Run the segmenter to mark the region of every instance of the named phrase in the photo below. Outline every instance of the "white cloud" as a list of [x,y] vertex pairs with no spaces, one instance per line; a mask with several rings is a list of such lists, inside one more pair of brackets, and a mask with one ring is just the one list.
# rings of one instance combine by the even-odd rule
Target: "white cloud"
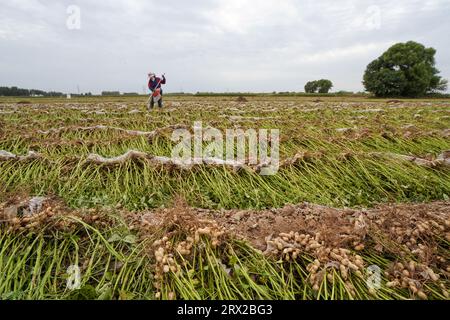
[[314,63],[319,62],[321,63],[325,61],[328,63],[337,61],[347,59],[357,58],[362,55],[366,55],[372,52],[377,52],[380,54],[394,42],[389,41],[387,42],[373,43],[357,44],[346,47],[338,48],[330,49],[332,50],[321,51],[314,53],[305,55],[299,58],[298,61],[305,62],[309,62]]
[[216,7],[204,13],[208,18],[216,31],[223,32],[233,32],[243,34],[250,32],[253,28],[264,27],[283,26],[293,24],[299,19],[298,9],[294,1],[288,0],[283,1],[273,0],[261,0],[257,1],[249,0],[221,0]]

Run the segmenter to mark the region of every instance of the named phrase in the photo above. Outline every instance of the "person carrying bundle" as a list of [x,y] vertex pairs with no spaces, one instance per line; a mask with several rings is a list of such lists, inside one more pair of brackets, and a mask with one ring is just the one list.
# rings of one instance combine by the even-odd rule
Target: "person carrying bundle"
[[155,76],[152,72],[148,74],[149,79],[148,83],[148,87],[151,91],[152,93],[149,99],[148,104],[148,108],[149,110],[153,109],[155,102],[158,103],[158,107],[161,108],[163,107],[163,103],[162,99],[163,91],[161,87],[162,84],[166,84],[166,79],[164,73],[160,78]]

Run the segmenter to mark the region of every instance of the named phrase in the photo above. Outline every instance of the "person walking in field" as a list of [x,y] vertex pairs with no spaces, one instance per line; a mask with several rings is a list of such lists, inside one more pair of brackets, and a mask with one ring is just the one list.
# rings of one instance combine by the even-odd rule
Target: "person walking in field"
[[148,76],[149,77],[148,86],[152,93],[149,100],[148,107],[149,110],[153,109],[155,102],[157,102],[159,108],[163,108],[163,103],[162,99],[163,91],[161,86],[162,84],[166,84],[166,79],[164,73],[161,78],[157,77],[154,73],[149,73]]

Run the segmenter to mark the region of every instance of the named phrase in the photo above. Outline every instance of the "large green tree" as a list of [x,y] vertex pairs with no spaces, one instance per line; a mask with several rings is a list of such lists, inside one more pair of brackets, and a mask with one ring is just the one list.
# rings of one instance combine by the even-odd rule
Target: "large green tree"
[[413,41],[403,43],[399,43],[392,46],[378,58],[370,63],[367,67],[364,76],[363,83],[367,91],[381,97],[403,96],[408,97],[415,97],[438,91],[445,91],[447,88],[447,81],[438,76],[439,72],[435,67],[435,57],[436,50],[433,48],[427,48],[421,44]]

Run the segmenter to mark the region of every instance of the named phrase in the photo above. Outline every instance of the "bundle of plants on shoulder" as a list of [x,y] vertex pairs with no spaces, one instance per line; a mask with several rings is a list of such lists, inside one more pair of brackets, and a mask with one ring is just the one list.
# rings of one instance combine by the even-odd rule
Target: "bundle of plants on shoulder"
[[[144,109],[145,98],[92,100],[74,103],[31,102],[26,104],[10,99],[0,107],[0,299],[183,299],[196,299],[369,300],[414,299],[447,300],[450,292],[450,209],[450,151],[448,102],[444,100],[330,100],[314,101],[307,97],[249,96],[244,98],[205,96],[166,97],[166,108],[150,114]],[[198,163],[187,165],[173,159],[172,152],[177,143],[172,138],[175,131],[195,132],[199,120],[205,133],[212,128],[223,134],[228,130],[279,129],[279,169],[274,175],[261,175],[264,165],[247,159],[242,163],[207,155]]]

